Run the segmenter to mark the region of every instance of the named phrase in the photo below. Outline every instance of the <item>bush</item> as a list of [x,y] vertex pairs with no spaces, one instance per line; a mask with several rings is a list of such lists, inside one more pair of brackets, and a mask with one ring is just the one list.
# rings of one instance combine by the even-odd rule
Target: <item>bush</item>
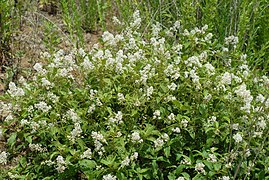
[[246,56],[237,49],[238,38],[233,36],[227,37],[225,45],[220,45],[207,30],[207,25],[189,31],[183,28],[177,20],[171,28],[165,28],[158,24],[153,25],[150,33],[142,35],[139,31],[141,20],[138,11],[134,13],[132,22],[120,33],[114,35],[105,31],[100,44],[96,44],[89,53],[81,49],[76,49],[68,53],[61,50],[54,54],[43,53],[43,59],[33,67],[36,72],[27,79],[21,78],[18,84],[11,82],[8,91],[1,99],[1,113],[4,120],[1,137],[7,137],[7,150],[0,154],[0,163],[18,162],[16,166],[3,173],[3,178],[34,179],[74,179],[78,177],[90,179],[230,179],[263,179],[269,175],[268,162],[268,111],[269,103],[267,94],[269,83],[269,79],[256,73],[248,68]]

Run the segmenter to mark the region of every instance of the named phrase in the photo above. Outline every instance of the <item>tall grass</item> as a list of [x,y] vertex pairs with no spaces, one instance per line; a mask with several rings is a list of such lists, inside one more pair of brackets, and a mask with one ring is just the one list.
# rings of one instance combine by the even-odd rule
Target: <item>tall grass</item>
[[183,0],[185,1],[177,0],[148,0],[144,1],[140,0],[133,1],[114,0],[114,5],[116,5],[122,21],[128,21],[130,12],[136,9],[139,9],[142,16],[149,22],[157,21],[161,23],[165,26],[176,20],[180,20],[184,26],[183,28],[189,29],[197,26],[198,27],[208,24],[213,33],[217,36],[220,41],[224,41],[225,37],[232,35],[238,36],[240,41],[238,48],[242,50],[249,55],[249,61],[251,65],[257,68],[261,68],[268,72],[269,68],[269,62],[265,60],[269,57],[269,10],[269,5],[267,0]]
[[11,16],[13,12],[13,6],[10,0],[3,0],[1,1],[0,2],[0,62],[1,68],[6,65],[10,63],[10,49],[11,37],[13,32],[12,25],[12,20]]

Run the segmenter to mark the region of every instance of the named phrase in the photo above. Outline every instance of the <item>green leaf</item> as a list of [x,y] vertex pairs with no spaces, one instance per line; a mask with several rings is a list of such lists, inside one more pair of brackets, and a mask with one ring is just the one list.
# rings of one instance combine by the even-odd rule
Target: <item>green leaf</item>
[[170,145],[168,148],[167,146],[164,150],[165,157],[168,158],[170,157],[170,148],[171,150]]
[[180,174],[184,176],[183,177],[187,180],[190,180],[190,175],[188,173],[184,172]]
[[108,167],[112,167],[116,158],[116,156],[110,155],[105,159],[107,160],[102,159],[101,162],[103,164],[107,165]]
[[31,142],[32,144],[32,136],[29,135],[29,133],[25,134],[24,135],[25,140],[30,144]]
[[186,166],[184,165],[179,165],[176,170],[176,174],[180,174]]
[[219,171],[220,170],[222,165],[220,164],[222,163],[214,163],[214,166],[213,164],[215,171]]
[[79,162],[79,167],[80,167],[82,171],[90,171],[96,167],[96,162],[92,160],[85,159],[80,161]]
[[26,168],[27,164],[27,162],[26,158],[22,156],[19,161],[20,165],[24,168]]
[[153,171],[153,175],[156,176],[157,176],[158,169],[158,165],[155,159],[154,161],[153,159],[152,163]]
[[8,147],[9,145],[12,149],[14,145],[15,145],[17,136],[17,132],[13,132],[15,133],[12,133],[10,137],[9,137],[7,141]]

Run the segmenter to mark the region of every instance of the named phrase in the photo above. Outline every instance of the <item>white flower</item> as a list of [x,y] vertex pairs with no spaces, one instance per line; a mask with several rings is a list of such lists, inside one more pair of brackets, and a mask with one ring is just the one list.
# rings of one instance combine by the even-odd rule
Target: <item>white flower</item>
[[164,141],[168,141],[169,139],[169,138],[168,134],[164,133],[161,137]]
[[0,164],[7,164],[7,162],[8,154],[4,151],[0,153]]
[[209,154],[209,156],[208,161],[213,162],[217,162],[217,157],[213,154]]
[[232,76],[233,76],[231,73],[227,72],[225,72],[222,77],[221,80],[221,84],[228,85],[230,85],[232,80]]
[[13,97],[15,97],[24,96],[25,94],[24,90],[21,88],[17,88],[14,82],[10,82],[9,85],[9,90],[7,92]]
[[228,176],[224,176],[220,179],[223,180],[230,180],[230,177]]
[[80,118],[77,113],[76,113],[74,109],[71,109],[67,111],[67,117],[71,119],[74,123],[79,122]]
[[188,121],[186,119],[181,121],[182,126],[186,128],[188,125]]
[[184,180],[186,179],[182,176],[181,176],[176,179],[178,180]]
[[155,112],[153,114],[153,119],[157,119],[155,118],[161,119],[160,115],[160,111],[159,110],[155,110]]
[[180,133],[181,131],[179,127],[175,127],[177,128],[173,128],[172,131],[176,133]]
[[58,156],[56,159],[57,166],[56,170],[60,173],[64,172],[66,168],[66,165],[65,167],[66,163],[67,162],[65,162],[63,157],[62,156]]
[[164,144],[164,143],[163,139],[158,138],[158,139],[154,141],[154,144],[155,148],[158,148],[163,146]]
[[85,151],[84,151],[82,155],[80,155],[81,160],[82,159],[86,158],[87,159],[91,159],[92,157],[92,152],[90,148],[89,148]]
[[129,166],[130,162],[130,158],[127,156],[121,163],[121,165],[122,167],[127,166]]
[[106,141],[104,137],[101,133],[96,132],[92,132],[91,135],[93,139],[100,141],[104,143],[106,143]]
[[151,85],[148,89],[147,87],[147,94],[146,92],[147,97],[150,97],[152,95],[153,91],[153,87]]
[[175,116],[172,112],[168,117],[169,120],[174,121],[175,120]]
[[205,37],[204,40],[210,42],[211,38],[212,40],[213,34],[212,33],[208,33]]
[[82,67],[87,71],[87,70],[91,70],[94,69],[95,66],[94,65],[89,59],[87,55],[84,59],[84,60],[81,64]]
[[68,135],[69,140],[73,142],[75,141],[75,139],[81,136],[82,130],[80,124],[76,122],[74,125],[74,128],[71,132],[69,137]]
[[47,105],[47,103],[43,101],[40,102],[36,104],[34,104],[34,107],[42,111],[43,112],[47,113],[52,107],[49,105]]
[[42,78],[41,80],[42,86],[46,87],[47,88],[48,88],[52,85],[50,81],[45,78]]
[[131,140],[134,144],[135,142],[142,143],[143,141],[143,139],[141,139],[139,132],[134,132],[134,134],[133,132],[131,136]]
[[109,174],[103,176],[103,180],[116,180],[117,179],[116,176]]
[[266,125],[266,121],[262,120],[257,123],[258,127],[262,128],[260,129],[265,129],[267,124]]
[[187,165],[191,165],[191,162],[186,158],[185,158],[180,162],[183,164]]
[[42,145],[40,144],[34,144],[30,143],[29,146],[30,150],[33,151],[41,152],[45,152],[48,150],[46,148],[42,148]]
[[177,87],[178,86],[174,83],[170,83],[172,84],[168,85],[168,89],[172,90],[173,92]]
[[130,158],[131,161],[136,160],[138,157],[138,153],[136,152],[134,152],[132,156]]
[[242,136],[238,133],[234,135],[233,138],[237,144],[238,143],[241,142],[243,140]]
[[43,69],[41,64],[40,63],[36,63],[33,67],[35,71],[36,69],[37,73],[43,75],[47,73],[48,72],[44,69]]
[[233,36],[226,37],[225,40],[225,44],[228,44],[226,45],[230,44],[235,45],[239,42],[238,37],[231,35]]
[[200,173],[205,173],[204,167],[206,166],[204,164],[199,162],[199,164],[198,162],[195,166],[195,170]]
[[117,17],[115,15],[114,17],[113,15],[112,20],[115,25],[121,25],[121,23]]
[[90,113],[91,113],[96,109],[95,106],[96,108],[95,104],[92,104],[89,108],[87,112]]
[[118,95],[118,100],[121,102],[125,100],[125,98],[123,94],[122,93],[118,93],[117,97]]
[[212,67],[212,63],[211,65],[208,61],[204,66],[206,68],[207,72],[210,76],[215,74],[215,69],[213,65]]

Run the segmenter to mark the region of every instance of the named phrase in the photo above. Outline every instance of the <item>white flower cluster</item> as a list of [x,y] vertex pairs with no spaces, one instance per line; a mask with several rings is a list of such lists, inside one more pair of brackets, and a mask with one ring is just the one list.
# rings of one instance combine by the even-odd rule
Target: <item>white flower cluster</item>
[[228,176],[221,176],[223,177],[219,177],[218,180],[230,180],[230,177]]
[[160,110],[155,110],[153,114],[153,119],[161,119],[160,114]]
[[45,113],[50,112],[48,111],[52,108],[49,104],[48,106],[47,103],[43,101],[40,102],[36,104],[34,104],[34,107],[39,110]]
[[21,88],[16,87],[16,84],[14,82],[10,82],[9,85],[9,90],[7,92],[12,96],[10,97],[15,97],[24,96],[25,94],[24,90]]
[[138,28],[141,24],[140,12],[138,10],[134,12],[133,17],[133,22],[130,23],[130,27],[133,28]]
[[109,174],[103,176],[103,180],[116,180],[117,179],[116,176]]
[[165,142],[167,142],[169,140],[169,136],[165,133],[163,135],[154,141],[154,146],[155,148],[159,148],[163,146]]
[[238,87],[234,92],[235,92],[235,94],[241,98],[242,98],[242,99],[245,104],[242,108],[241,106],[241,110],[243,110],[247,112],[248,113],[250,113],[250,110],[252,106],[251,105],[252,99],[253,101],[253,96],[251,96],[251,94],[250,90],[248,90],[247,91],[246,86],[244,83]]
[[47,89],[47,90],[54,86],[54,83],[52,83],[48,80],[46,78],[42,78],[41,81],[41,85]]
[[151,86],[147,88],[146,91],[147,100],[149,100],[150,99],[152,94],[153,94],[154,89],[153,86]]
[[202,163],[200,162],[195,165],[195,169],[198,173],[202,173],[205,174],[205,170],[204,169],[205,165]]
[[125,98],[123,94],[122,93],[118,93],[117,95],[119,103],[120,102],[126,101],[125,100]]
[[57,165],[56,169],[59,173],[63,173],[65,171],[66,167],[66,163],[63,157],[62,156],[58,156],[56,159],[56,163]]
[[188,120],[185,119],[181,121],[182,126],[185,128],[188,126]]
[[177,128],[172,128],[172,132],[176,133],[180,133],[181,131],[179,127],[175,127]]
[[5,164],[3,165],[7,164],[7,162],[8,154],[4,151],[0,153],[0,164]]
[[37,121],[32,121],[32,119],[29,120],[29,121],[25,119],[22,119],[20,123],[22,125],[20,126],[25,126],[25,125],[29,126],[32,130],[32,133],[37,131],[40,127],[47,128],[52,127],[44,120],[39,120],[36,122]]
[[121,111],[118,111],[116,115],[114,116],[116,117],[111,117],[109,118],[109,122],[113,124],[119,124],[123,123],[123,119],[122,121],[123,117],[123,115]]
[[80,123],[76,122],[74,125],[74,128],[71,132],[69,136],[67,136],[70,141],[75,142],[75,140],[79,137],[81,137],[81,133],[83,132],[81,128]]
[[190,159],[189,159],[185,157],[184,158],[181,162],[181,164],[187,165],[191,165],[191,163]]
[[90,113],[92,113],[96,108],[95,104],[91,104],[90,107],[89,107],[87,112]]
[[211,154],[207,155],[210,156],[206,159],[209,161],[214,163],[217,162],[217,158],[215,154]]
[[36,70],[38,74],[43,75],[45,75],[47,72],[47,70],[43,69],[42,65],[39,63],[37,63],[33,66],[34,70]]
[[139,81],[137,82],[140,82],[144,84],[146,84],[148,79],[152,78],[154,76],[155,72],[155,68],[151,68],[153,67],[149,64],[147,64],[143,69],[139,71],[141,76]]
[[225,40],[225,44],[229,45],[230,44],[234,45],[238,44],[239,40],[238,41],[238,37],[234,36],[228,36],[230,37],[226,37]]
[[168,89],[172,91],[176,90],[177,86],[175,83],[170,83],[172,84],[168,85]]
[[142,143],[143,141],[143,140],[140,136],[139,132],[133,132],[131,135],[131,141],[134,143]]
[[130,159],[128,155],[121,163],[121,167],[129,166],[131,162],[137,159],[138,157],[138,153],[137,152],[133,153],[133,155],[131,155]]
[[188,67],[200,67],[198,68],[202,67],[202,65],[198,57],[197,56],[194,56],[190,57],[186,60],[184,62],[187,66]]
[[124,37],[120,35],[116,35],[114,38],[114,35],[107,31],[105,31],[102,36],[102,38],[106,45],[115,46],[116,46],[118,42],[122,41],[124,38]]
[[55,104],[55,103],[59,102],[59,97],[53,93],[51,92],[50,91],[47,95],[48,99],[53,103]]
[[92,152],[90,148],[89,147],[86,151],[85,150],[81,156],[80,154],[80,158],[83,159],[92,159]]
[[45,147],[43,148],[41,144],[34,144],[30,143],[29,146],[30,150],[33,151],[42,152],[46,152],[47,150],[47,148]]
[[164,74],[165,73],[167,77],[171,77],[172,79],[177,80],[180,76],[179,71],[180,73],[180,69],[174,65],[173,64],[169,64],[168,67],[164,70]]
[[80,122],[80,118],[77,113],[76,113],[74,109],[71,109],[67,111],[67,117],[71,119],[74,123],[79,122]]
[[204,63],[204,67],[206,68],[207,72],[209,75],[210,76],[214,75],[215,73],[215,69],[213,65],[212,67],[212,63],[211,65],[208,61],[205,65]]
[[237,144],[238,143],[241,142],[243,139],[240,133],[235,133],[237,134],[233,135],[233,138]]
[[97,151],[97,152],[101,157],[105,151],[105,150],[102,143],[107,143],[106,139],[104,137],[101,133],[96,132],[92,132],[91,135],[94,140],[95,151]]
[[86,73],[91,70],[93,70],[95,68],[94,64],[90,61],[88,56],[86,56],[85,55],[84,60],[81,64],[82,68],[87,72],[84,73]]

